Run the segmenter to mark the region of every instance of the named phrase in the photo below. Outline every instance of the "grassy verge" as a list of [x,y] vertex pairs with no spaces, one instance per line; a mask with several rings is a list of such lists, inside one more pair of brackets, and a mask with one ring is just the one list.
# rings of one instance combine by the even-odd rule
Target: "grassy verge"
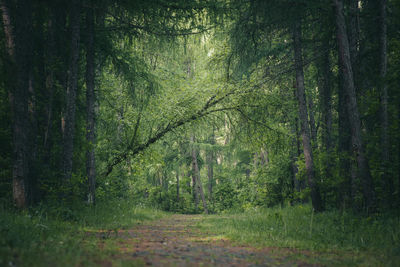
[[197,226],[202,230],[223,236],[238,243],[261,247],[285,248],[280,252],[291,250],[291,257],[297,257],[308,262],[327,265],[352,266],[398,266],[400,259],[400,217],[381,215],[367,218],[359,217],[343,212],[336,211],[314,214],[309,205],[300,205],[293,207],[254,210],[243,213],[220,216],[216,215],[206,216]]
[[[98,265],[115,252],[112,245],[106,245],[104,250],[99,250],[99,238],[94,234],[87,233],[102,231],[109,232],[128,228],[147,220],[154,220],[167,215],[157,210],[137,206],[133,203],[124,200],[110,203],[99,203],[96,207],[80,206],[73,209],[44,206],[43,205],[29,211],[17,212],[0,207],[0,266],[89,266]],[[114,242],[110,239],[104,241]]]

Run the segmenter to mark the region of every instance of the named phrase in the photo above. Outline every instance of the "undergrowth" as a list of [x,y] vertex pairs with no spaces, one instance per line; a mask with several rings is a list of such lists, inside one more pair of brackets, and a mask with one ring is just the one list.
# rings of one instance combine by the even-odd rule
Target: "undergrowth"
[[98,248],[99,239],[94,236],[86,233],[99,230],[113,231],[130,227],[143,221],[157,219],[167,214],[151,208],[141,207],[130,201],[120,200],[106,203],[100,203],[94,207],[81,204],[72,208],[58,207],[42,204],[32,209],[20,212],[4,207],[0,207],[0,266],[46,266],[99,265],[102,259],[107,258],[107,252]]
[[[339,265],[355,264],[375,266],[390,265],[396,266],[400,261],[400,217],[388,214],[384,214],[367,217],[357,216],[346,212],[336,211],[331,211],[315,214],[309,205],[299,205],[294,207],[261,209],[256,209],[245,212],[223,216],[213,215],[205,217],[198,225],[201,230],[217,233],[237,242],[262,247],[276,247],[315,251],[322,253],[328,252],[337,254],[339,259]],[[322,262],[330,264],[329,260]]]

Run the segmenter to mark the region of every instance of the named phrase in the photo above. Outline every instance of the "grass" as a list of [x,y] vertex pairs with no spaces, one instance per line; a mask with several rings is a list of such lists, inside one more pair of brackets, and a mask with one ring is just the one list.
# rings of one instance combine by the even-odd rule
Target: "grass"
[[[72,209],[51,207],[47,205],[42,205],[28,211],[18,212],[0,207],[0,266],[68,266],[75,265],[92,266],[97,265],[116,252],[112,245],[106,245],[104,250],[99,250],[99,238],[88,233],[102,230],[107,232],[128,228],[147,220],[153,220],[166,216],[166,213],[153,209],[137,206],[133,203],[125,200],[105,203],[100,203],[95,207],[82,206]],[[112,239],[103,241],[113,243]]]
[[[355,216],[344,212],[334,211],[314,214],[309,205],[300,205],[295,207],[264,209],[253,210],[242,213],[222,216],[216,215],[205,216],[198,226],[201,230],[221,235],[235,242],[261,247],[274,247],[295,249],[294,251],[306,250],[312,253],[311,261],[328,265],[337,265],[346,266],[350,265],[369,266],[400,266],[400,218],[395,216],[383,215],[368,218]],[[305,253],[298,253],[295,257],[304,257]]]
[[[216,242],[220,239],[229,239],[237,243],[260,247],[268,247],[277,258],[284,258],[286,262],[303,262],[321,264],[331,266],[400,266],[400,217],[392,215],[378,215],[366,218],[352,215],[345,212],[333,211],[314,214],[309,205],[300,205],[294,207],[250,210],[244,213],[202,216],[196,226],[205,233],[213,233],[213,239],[209,242]],[[150,220],[161,218],[169,214],[157,210],[139,206],[132,202],[124,200],[105,203],[99,203],[96,207],[78,206],[72,209],[40,205],[32,210],[17,212],[0,206],[0,266],[97,266],[111,261],[114,266],[143,265],[143,262],[126,261],[122,258],[113,257],[119,253],[119,238],[111,238],[113,233],[120,229],[127,229]],[[211,236],[204,234],[204,241]]]

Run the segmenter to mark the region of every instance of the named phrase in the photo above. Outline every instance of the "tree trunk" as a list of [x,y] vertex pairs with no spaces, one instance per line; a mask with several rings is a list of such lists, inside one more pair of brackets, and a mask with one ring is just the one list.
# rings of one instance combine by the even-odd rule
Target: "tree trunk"
[[313,156],[310,137],[310,130],[308,122],[307,108],[306,101],[304,82],[303,64],[301,42],[301,26],[299,22],[294,25],[293,34],[294,48],[294,52],[296,75],[296,83],[297,93],[299,108],[299,116],[301,127],[301,133],[303,144],[303,152],[304,152],[308,184],[311,191],[311,197],[313,209],[318,212],[323,210],[319,189],[317,184],[315,181],[315,173],[313,163]]
[[94,10],[90,6],[87,10],[86,23],[87,23],[86,64],[86,103],[87,107],[86,130],[86,140],[89,146],[86,155],[86,174],[88,178],[88,203],[95,204],[95,190],[96,178],[95,155],[95,145],[96,141],[95,130],[95,59],[94,36]]
[[386,200],[387,206],[390,206],[392,202],[390,199],[393,193],[393,182],[391,177],[388,172],[390,159],[389,158],[389,142],[388,129],[389,125],[388,118],[388,92],[386,80],[387,68],[387,14],[387,0],[381,0],[380,3],[380,70],[380,76],[381,98],[380,97],[381,105],[381,136],[382,156],[381,160],[382,164],[381,166],[382,170],[382,176],[381,178],[384,184],[385,190],[387,195]]
[[[338,114],[339,138],[338,142],[339,162],[339,175],[343,180],[340,186],[339,192],[341,204],[346,207],[348,201],[350,206],[355,210],[359,209],[356,206],[357,204],[355,200],[356,198],[357,188],[356,177],[355,177],[350,158],[351,156],[351,134],[346,102],[346,95],[343,83],[343,65],[339,57],[339,77],[338,96],[339,100],[338,103]],[[350,173],[349,170],[352,170]]]
[[65,124],[63,146],[64,146],[63,157],[64,184],[68,185],[72,174],[73,155],[74,149],[74,136],[75,124],[76,102],[78,75],[79,52],[80,36],[80,1],[76,0],[73,0],[71,4],[70,17],[69,15],[70,23],[71,37],[68,76],[66,95]]
[[[400,136],[399,134],[397,138],[398,144],[398,152],[397,150],[398,156],[398,178],[397,176],[398,182],[398,186],[397,190],[398,194],[398,205],[400,205]],[[398,101],[398,116],[397,121],[398,119],[398,125],[400,125],[400,101]]]
[[[349,39],[349,47],[350,57],[353,73],[355,84],[357,79],[356,79],[358,71],[357,60],[358,62],[358,55],[359,33],[359,10],[358,3],[359,5],[359,0],[350,0],[349,11],[349,33],[348,31]],[[355,88],[357,87],[356,85]]]
[[[301,191],[299,179],[298,181],[297,177],[298,170],[297,166],[297,162],[299,154],[299,152],[297,148],[298,144],[297,127],[293,126],[292,127],[292,138],[291,144],[292,142],[291,157],[291,161],[292,179],[291,184],[293,193],[295,192],[299,192]],[[297,123],[297,119],[296,122],[294,123]]]
[[[205,198],[201,181],[200,177],[200,173],[198,165],[197,156],[197,152],[193,145],[192,151],[192,163],[193,179],[195,182],[196,202],[196,208],[197,206],[199,201],[198,196],[200,195],[203,205],[204,211],[207,215],[208,214],[208,210],[207,205]],[[191,138],[192,143],[194,146],[195,139],[193,135]]]
[[192,193],[195,203],[195,207],[196,213],[198,209],[199,197],[199,192],[196,190],[198,189],[197,185],[197,181],[196,177],[197,173],[196,169],[197,163],[197,157],[196,152],[194,148],[194,136],[191,137],[192,149],[191,153],[192,159]]
[[320,101],[321,103],[321,115],[323,123],[322,124],[322,141],[324,149],[327,154],[327,159],[325,171],[325,175],[328,180],[332,176],[331,172],[332,166],[332,156],[331,158],[332,150],[332,100],[331,75],[332,77],[331,71],[329,53],[328,48],[329,44],[326,43],[323,49],[326,50],[322,58],[319,68],[322,71],[321,76],[322,83],[321,81]]
[[177,187],[176,185],[177,195],[177,200],[178,204],[180,200],[180,193],[179,195],[180,191],[180,186],[179,181],[180,183],[179,178],[179,166],[176,171],[176,179]]
[[356,156],[357,165],[358,169],[357,173],[362,183],[363,189],[363,196],[367,210],[375,208],[375,194],[369,169],[368,162],[365,156],[361,133],[361,124],[357,104],[356,94],[354,85],[353,74],[351,63],[349,47],[349,42],[347,36],[345,20],[343,12],[343,2],[340,0],[333,0],[336,10],[337,37],[339,52],[339,57],[343,67],[343,83],[346,95],[346,105],[350,124],[352,139],[352,144],[353,152]]
[[50,17],[48,21],[48,32],[47,51],[46,56],[47,62],[46,81],[47,97],[48,101],[46,105],[46,119],[44,137],[43,145],[45,153],[45,161],[47,165],[50,158],[50,143],[52,131],[53,109],[54,100],[55,82],[55,73],[54,69],[56,68],[56,43],[55,39],[56,31],[56,14],[55,7],[53,5],[50,9]]
[[314,111],[314,106],[312,96],[308,96],[307,99],[308,106],[309,122],[311,133],[312,147],[314,151],[317,147],[317,130],[314,115],[313,109]]
[[[214,153],[211,149],[211,151],[208,151],[207,158],[207,162],[208,162],[207,166],[208,178],[208,198],[211,203],[212,200],[213,186],[214,168],[213,170],[214,165],[214,161],[215,161],[214,157]],[[210,144],[214,146],[215,142],[214,130],[213,128],[213,132],[210,138]]]
[[[6,40],[6,46],[9,59],[9,70],[7,84],[9,87],[9,95],[13,119],[12,123],[13,141],[13,165],[12,176],[13,198],[15,205],[19,208],[25,208],[28,204],[27,194],[29,190],[29,167],[28,160],[29,144],[28,135],[29,131],[28,110],[29,82],[30,77],[32,49],[31,48],[31,27],[32,23],[31,18],[31,1],[27,0],[21,0],[16,3],[18,7],[16,11],[14,19],[10,12],[11,1],[4,0],[0,2],[3,24]],[[15,29],[12,25],[12,18],[15,22]]]

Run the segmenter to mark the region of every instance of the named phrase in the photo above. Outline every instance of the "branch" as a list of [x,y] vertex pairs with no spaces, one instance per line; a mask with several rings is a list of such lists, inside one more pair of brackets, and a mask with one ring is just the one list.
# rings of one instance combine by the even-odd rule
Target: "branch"
[[194,121],[211,114],[214,113],[232,109],[231,107],[208,110],[213,107],[222,101],[235,91],[233,90],[218,98],[214,95],[210,97],[204,106],[198,111],[191,116],[186,118],[183,118],[173,123],[170,122],[163,130],[157,131],[155,135],[150,137],[146,142],[135,146],[132,143],[132,146],[128,146],[126,150],[115,156],[107,166],[105,174],[103,175],[107,177],[112,171],[115,166],[126,160],[128,156],[134,156],[143,151],[152,144],[158,141],[168,133],[186,124]]

